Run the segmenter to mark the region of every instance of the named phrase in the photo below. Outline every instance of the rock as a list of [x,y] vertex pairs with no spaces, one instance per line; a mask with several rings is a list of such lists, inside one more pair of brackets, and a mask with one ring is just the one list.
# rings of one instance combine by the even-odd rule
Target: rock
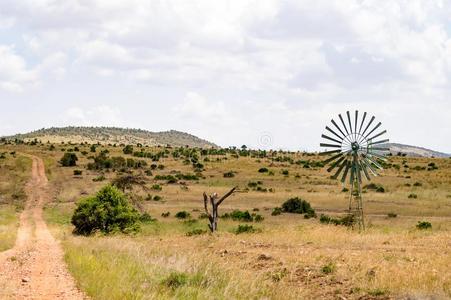
[[29,278],[25,277],[23,278],[22,279],[23,284],[24,283],[27,283],[31,280]]

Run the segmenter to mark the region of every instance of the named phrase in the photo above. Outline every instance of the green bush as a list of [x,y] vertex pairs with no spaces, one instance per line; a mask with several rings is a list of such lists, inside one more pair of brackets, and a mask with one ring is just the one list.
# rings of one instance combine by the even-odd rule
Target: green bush
[[245,211],[235,210],[230,213],[226,213],[221,216],[221,218],[226,218],[224,219],[230,218],[235,221],[253,222],[253,218],[251,214],[247,210]]
[[63,167],[67,167],[76,166],[76,163],[78,159],[75,153],[72,153],[66,152],[60,160],[60,162]]
[[140,215],[128,202],[125,196],[116,188],[110,185],[108,185],[103,188],[93,197],[86,198],[79,201],[72,217],[71,222],[75,227],[74,232],[75,234],[89,235],[97,231],[108,233],[120,231],[125,233],[135,231],[139,228],[137,224]]
[[286,201],[282,204],[282,210],[283,212],[292,213],[296,213],[301,214],[305,213],[309,215],[310,216],[315,216],[315,213],[309,202],[308,202],[297,197],[293,198],[291,198]]
[[265,173],[269,172],[268,168],[264,167],[261,168],[257,171],[260,173]]
[[185,219],[190,217],[190,213],[189,213],[186,211],[180,211],[176,213],[175,216],[176,218],[181,219]]
[[334,218],[327,215],[321,214],[320,217],[320,222],[324,224],[328,224],[341,225],[349,227],[353,226],[355,223],[355,217],[353,214],[349,214],[340,218]]
[[282,208],[278,207],[275,207],[272,212],[271,215],[274,216],[280,215],[282,212]]
[[264,218],[262,215],[258,214],[254,214],[253,217],[254,221],[257,222],[261,222],[265,219]]
[[133,152],[133,147],[132,145],[128,145],[123,148],[123,153],[126,154],[132,154]]
[[430,222],[426,221],[419,221],[417,225],[416,226],[417,229],[423,230],[430,229],[432,228],[432,224]]
[[152,219],[151,215],[146,212],[142,214],[141,214],[139,218],[139,222],[140,221],[143,223],[149,223],[157,220],[153,218]]
[[156,184],[152,185],[151,189],[153,190],[160,191],[162,190],[162,188],[159,184]]
[[331,273],[335,272],[336,266],[334,263],[330,262],[328,263],[321,268],[321,272],[325,274],[331,274]]
[[238,225],[237,229],[235,230],[235,234],[248,233],[252,233],[256,232],[256,229],[251,225],[243,224],[245,225]]

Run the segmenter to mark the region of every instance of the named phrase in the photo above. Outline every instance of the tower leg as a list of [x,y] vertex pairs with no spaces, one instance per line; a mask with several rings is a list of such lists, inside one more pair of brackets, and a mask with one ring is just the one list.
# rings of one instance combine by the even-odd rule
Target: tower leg
[[349,215],[354,219],[354,223],[352,225],[353,228],[356,228],[358,226],[359,230],[361,231],[365,229],[364,218],[363,208],[362,195],[361,186],[359,181],[358,178],[355,178],[352,183],[351,188],[350,194],[349,209]]

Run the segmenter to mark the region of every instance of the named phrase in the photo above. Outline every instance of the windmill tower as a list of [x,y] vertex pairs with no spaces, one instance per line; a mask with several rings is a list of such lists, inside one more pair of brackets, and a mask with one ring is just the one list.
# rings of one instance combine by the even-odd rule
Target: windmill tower
[[323,162],[329,166],[327,170],[329,173],[336,169],[332,178],[337,179],[341,176],[341,183],[346,184],[348,177],[350,186],[349,209],[349,214],[354,217],[357,225],[361,231],[365,229],[362,195],[362,180],[364,176],[368,181],[372,179],[369,175],[378,176],[378,171],[383,169],[379,161],[386,161],[385,154],[390,150],[383,145],[389,141],[389,139],[380,139],[387,131],[377,131],[381,125],[381,122],[374,124],[375,117],[373,116],[365,123],[368,114],[365,111],[360,122],[359,117],[359,112],[355,110],[355,115],[353,119],[347,110],[347,125],[341,113],[338,116],[340,120],[341,126],[333,119],[331,120],[332,128],[325,126],[328,135],[324,134],[320,137],[328,141],[320,144],[321,147],[335,149],[319,153],[322,155],[333,155]]

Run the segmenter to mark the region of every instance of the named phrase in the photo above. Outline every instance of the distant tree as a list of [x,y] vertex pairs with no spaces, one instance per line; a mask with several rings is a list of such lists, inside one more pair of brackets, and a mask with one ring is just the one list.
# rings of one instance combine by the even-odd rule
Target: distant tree
[[62,166],[67,167],[76,166],[76,162],[78,159],[75,153],[66,152],[61,159],[60,162]]

